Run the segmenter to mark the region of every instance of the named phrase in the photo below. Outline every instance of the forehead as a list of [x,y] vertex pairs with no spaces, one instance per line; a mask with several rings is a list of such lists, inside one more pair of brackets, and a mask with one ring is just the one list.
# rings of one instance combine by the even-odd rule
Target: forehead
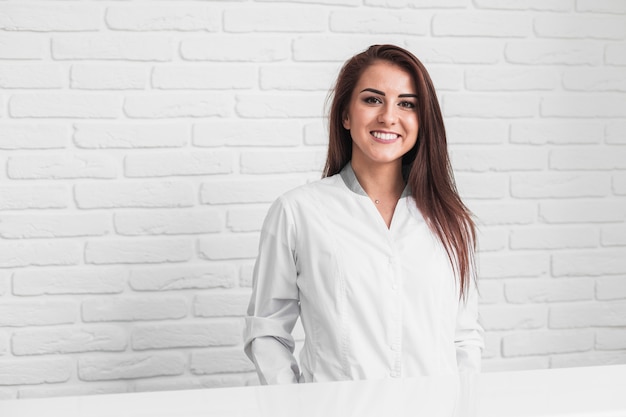
[[397,65],[387,61],[377,61],[365,69],[361,75],[355,87],[355,92],[358,93],[365,88],[373,88],[385,92],[402,94],[409,93],[416,94],[413,78],[409,72]]

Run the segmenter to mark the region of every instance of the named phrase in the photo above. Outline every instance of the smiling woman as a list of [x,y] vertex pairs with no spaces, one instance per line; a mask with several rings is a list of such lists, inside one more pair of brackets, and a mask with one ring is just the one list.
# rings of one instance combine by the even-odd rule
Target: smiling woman
[[[393,45],[376,45],[348,60],[338,76],[331,105],[329,146],[324,179],[295,189],[276,199],[265,220],[253,276],[253,291],[246,320],[245,351],[254,363],[262,383],[288,383],[454,374],[459,370],[479,371],[483,331],[477,320],[476,280],[474,274],[474,224],[456,191],[448,157],[445,133],[435,91],[427,71],[416,57],[408,51]],[[293,357],[294,341],[291,332],[299,316],[306,335],[299,362]]]

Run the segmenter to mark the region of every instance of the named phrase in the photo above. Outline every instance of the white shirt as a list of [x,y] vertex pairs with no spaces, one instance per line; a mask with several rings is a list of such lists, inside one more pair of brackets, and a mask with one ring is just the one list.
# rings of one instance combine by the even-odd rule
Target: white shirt
[[[458,369],[479,370],[482,341],[482,329],[478,322],[476,288],[472,282],[467,301],[459,300],[458,284],[443,246],[428,228],[407,187],[398,202],[389,228],[357,180],[348,163],[341,173],[297,188],[279,197],[270,208],[262,229],[258,255],[253,274],[253,291],[249,305],[244,338],[245,352],[255,364],[262,383],[290,383],[402,377],[456,373]],[[293,355],[295,345],[291,332],[300,315],[306,338],[298,362]]]

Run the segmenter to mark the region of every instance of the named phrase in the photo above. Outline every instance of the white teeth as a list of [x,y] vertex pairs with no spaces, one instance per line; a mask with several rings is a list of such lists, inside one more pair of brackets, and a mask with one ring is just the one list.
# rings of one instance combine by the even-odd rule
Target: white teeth
[[372,131],[372,135],[378,139],[385,140],[393,140],[399,137],[398,136],[397,134],[390,133],[386,133],[378,132],[374,131],[373,133]]

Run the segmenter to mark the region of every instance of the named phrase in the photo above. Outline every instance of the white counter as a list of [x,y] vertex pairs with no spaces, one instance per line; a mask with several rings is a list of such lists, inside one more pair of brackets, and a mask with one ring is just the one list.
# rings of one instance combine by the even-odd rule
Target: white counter
[[415,378],[395,380],[342,382],[281,386],[247,387],[69,397],[0,401],[0,417],[24,417],[28,416],[65,417],[203,417],[217,416],[268,417],[296,416],[300,417],[367,416],[410,416],[547,417],[555,416],[598,417],[626,417],[626,365],[494,373],[486,373],[470,378]]

